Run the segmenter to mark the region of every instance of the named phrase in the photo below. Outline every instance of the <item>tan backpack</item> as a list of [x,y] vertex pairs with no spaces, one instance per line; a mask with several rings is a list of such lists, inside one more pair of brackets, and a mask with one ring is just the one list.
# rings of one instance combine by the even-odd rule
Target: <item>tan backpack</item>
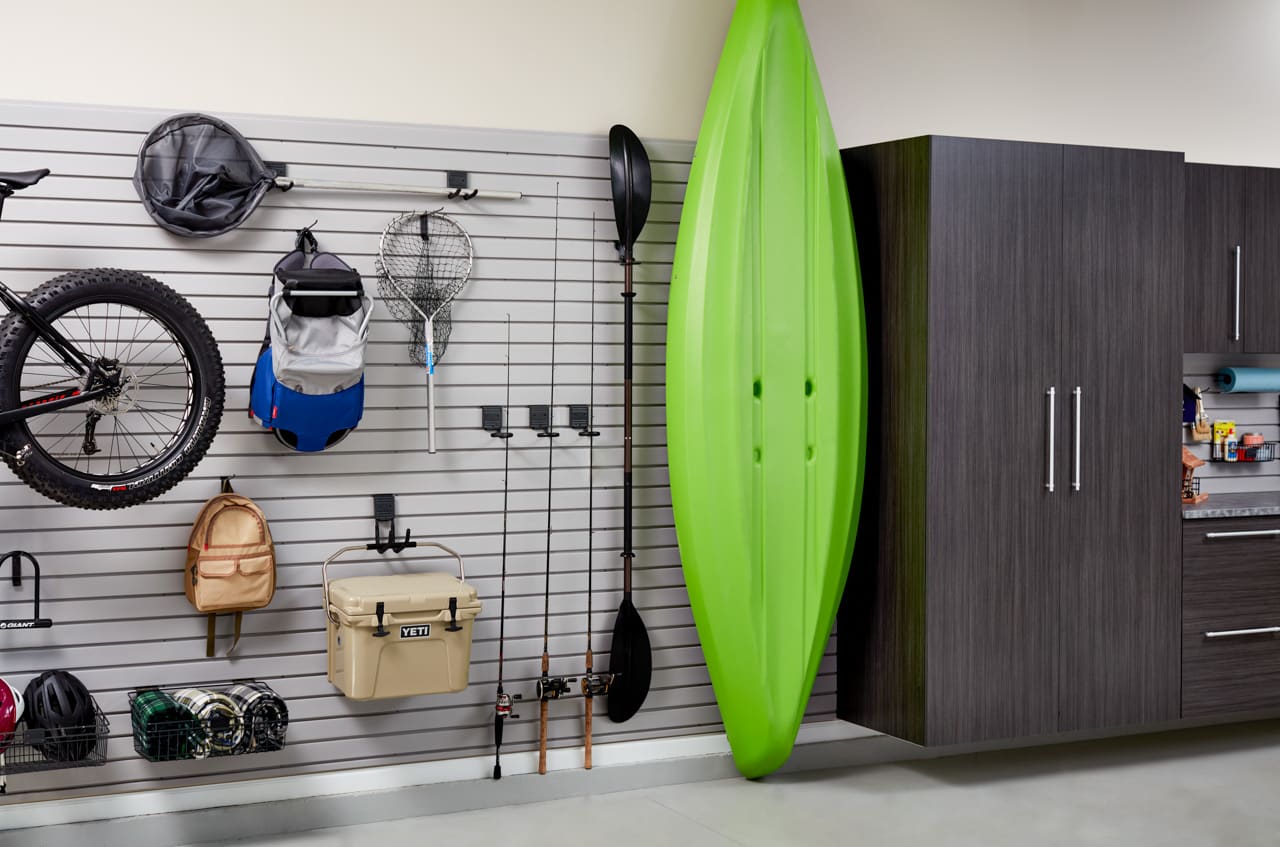
[[184,575],[186,595],[198,611],[208,613],[207,656],[212,657],[214,653],[217,613],[235,612],[234,639],[228,655],[235,649],[240,641],[243,612],[269,605],[275,590],[275,560],[274,547],[264,514],[252,500],[233,492],[229,480],[224,478],[221,492],[205,504],[195,522],[188,545]]

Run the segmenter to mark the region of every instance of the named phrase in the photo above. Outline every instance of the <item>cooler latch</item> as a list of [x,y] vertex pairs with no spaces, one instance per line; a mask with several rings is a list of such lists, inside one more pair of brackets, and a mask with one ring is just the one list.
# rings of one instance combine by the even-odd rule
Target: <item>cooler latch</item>
[[377,627],[372,636],[378,638],[386,637],[391,633],[384,628],[384,615],[385,607],[384,602],[380,601],[376,603],[375,612],[377,620]]
[[457,623],[457,610],[458,602],[456,597],[449,598],[449,610],[451,619],[450,624],[445,630],[449,632],[457,632],[463,628]]

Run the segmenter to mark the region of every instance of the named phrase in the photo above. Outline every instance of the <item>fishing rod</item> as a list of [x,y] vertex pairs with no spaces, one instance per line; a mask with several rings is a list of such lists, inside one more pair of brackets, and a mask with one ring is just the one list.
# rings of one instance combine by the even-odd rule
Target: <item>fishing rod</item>
[[637,136],[627,127],[619,124],[612,127],[609,134],[612,195],[619,238],[617,245],[624,273],[624,405],[623,542],[623,595],[615,622],[611,647],[610,671],[613,675],[608,705],[609,718],[615,722],[624,722],[634,716],[648,696],[652,676],[652,650],[647,630],[632,600],[632,567],[634,556],[632,532],[633,475],[632,452],[633,400],[633,301],[636,296],[633,287],[634,245],[647,218],[651,195],[651,170],[646,151]]
[[581,689],[584,699],[584,769],[592,769],[592,729],[594,701],[594,696],[607,694],[612,678],[607,674],[593,673],[592,631],[593,523],[593,471],[594,439],[601,434],[592,428],[592,417],[594,409],[595,307],[595,255],[596,219],[594,213],[592,218],[591,305],[590,384],[586,419],[578,435],[588,438],[588,574],[585,672],[581,680]]
[[553,430],[554,416],[556,328],[556,313],[558,272],[559,182],[556,186],[555,221],[555,231],[553,251],[553,291],[550,399],[545,429],[537,433],[538,437],[548,439],[547,510],[546,560],[544,590],[544,634],[541,661],[541,675],[537,683],[536,692],[540,702],[539,757],[538,773],[544,775],[547,771],[548,716],[549,701],[568,693],[571,680],[549,676],[549,611],[551,559],[552,511],[552,484],[554,440],[560,434]]
[[507,317],[506,364],[506,400],[503,410],[503,418],[497,430],[491,433],[491,437],[499,438],[503,440],[504,462],[503,522],[501,565],[499,637],[498,654],[498,672],[494,730],[495,748],[494,780],[501,779],[500,751],[502,744],[505,720],[519,717],[512,712],[513,699],[520,699],[521,695],[510,695],[504,692],[503,680],[505,625],[505,587],[507,567],[509,469],[509,444],[513,434],[506,425],[509,416],[511,383],[510,374],[510,347],[511,341],[510,318],[508,313]]

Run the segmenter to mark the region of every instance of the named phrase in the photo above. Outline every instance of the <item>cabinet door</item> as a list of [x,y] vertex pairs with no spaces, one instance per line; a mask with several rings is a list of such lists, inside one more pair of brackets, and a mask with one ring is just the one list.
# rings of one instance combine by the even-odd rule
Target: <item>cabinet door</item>
[[1280,353],[1280,169],[1247,168],[1243,170],[1245,235],[1242,263],[1241,319],[1244,350],[1253,353]]
[[1056,705],[1053,694],[1054,609],[1046,536],[1050,508],[1064,495],[1046,490],[1052,352],[1056,349],[1057,311],[1052,301],[1061,271],[1061,146],[935,137],[931,149],[927,421],[903,423],[928,427],[928,466],[926,627],[927,743],[933,745],[1043,734],[1055,729]]
[[1237,332],[1237,255],[1240,260],[1240,294],[1243,298],[1250,287],[1253,248],[1245,245],[1244,186],[1245,168],[1215,165],[1189,164],[1185,166],[1185,248],[1186,268],[1183,299],[1186,317],[1183,336],[1183,352],[1243,352],[1245,348],[1244,303],[1240,302],[1240,324]]
[[1180,336],[1179,285],[1182,278],[1184,173],[1181,154],[1067,146],[1064,152],[1063,309],[1062,364],[1065,492],[1053,560],[1060,575],[1059,730],[1067,731],[1172,719],[1178,717],[1180,620],[1179,483]]

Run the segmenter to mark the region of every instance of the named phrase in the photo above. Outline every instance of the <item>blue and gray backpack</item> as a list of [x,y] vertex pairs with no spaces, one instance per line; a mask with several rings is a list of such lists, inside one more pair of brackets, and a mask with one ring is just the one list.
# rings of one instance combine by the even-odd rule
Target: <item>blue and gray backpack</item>
[[275,435],[280,443],[299,452],[319,452],[336,444],[358,425],[363,411],[364,361],[373,301],[366,293],[359,274],[334,254],[317,252],[317,242],[309,229],[300,230],[295,249],[277,262],[269,292],[268,330],[254,369],[250,389],[250,416]]

